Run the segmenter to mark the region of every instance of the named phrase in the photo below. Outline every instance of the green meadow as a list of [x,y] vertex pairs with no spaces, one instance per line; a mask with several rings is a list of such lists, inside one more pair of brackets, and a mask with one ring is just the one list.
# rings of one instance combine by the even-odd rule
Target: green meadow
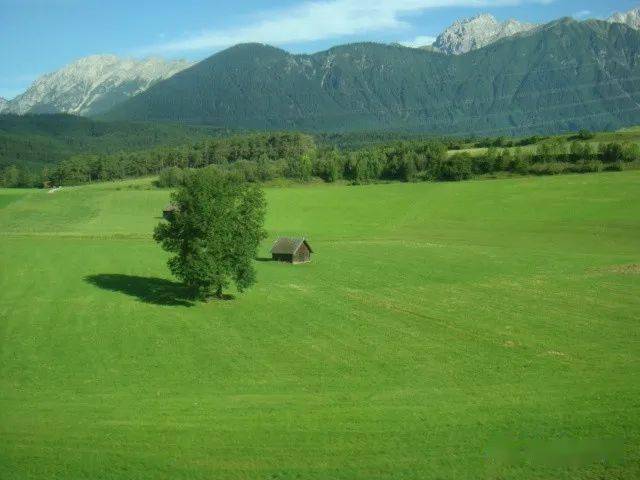
[[[636,126],[609,132],[593,132],[593,138],[586,141],[596,151],[601,144],[613,142],[624,144],[640,144],[640,127]],[[488,148],[480,147],[473,147],[457,150],[449,150],[447,155],[452,156],[461,153],[467,153],[472,156],[479,156],[483,155],[487,152]],[[506,148],[512,152],[517,149],[534,155],[538,149],[539,143],[535,144],[528,145],[521,147],[512,147]],[[575,141],[575,133],[556,136],[567,142]]]
[[[194,304],[168,272],[165,253],[152,241],[151,234],[170,192],[150,188],[148,180],[64,188],[53,194],[37,190],[0,190],[0,476],[3,480],[54,479],[308,479],[313,480],[442,479],[640,479],[640,171],[627,172],[455,182],[358,186],[318,185],[266,189],[268,239],[260,249],[257,286],[231,300]],[[270,243],[280,235],[306,235],[315,251],[312,263],[298,266],[268,262]]]

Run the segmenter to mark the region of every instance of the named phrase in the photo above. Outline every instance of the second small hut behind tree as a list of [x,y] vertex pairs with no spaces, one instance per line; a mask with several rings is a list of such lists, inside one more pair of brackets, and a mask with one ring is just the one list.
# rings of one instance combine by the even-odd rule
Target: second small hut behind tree
[[297,264],[310,262],[313,251],[311,247],[305,238],[299,238],[281,237],[275,242],[271,251],[273,260]]

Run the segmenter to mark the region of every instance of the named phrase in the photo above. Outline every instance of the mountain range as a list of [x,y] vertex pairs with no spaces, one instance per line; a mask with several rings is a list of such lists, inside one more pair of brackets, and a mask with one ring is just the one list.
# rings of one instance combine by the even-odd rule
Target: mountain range
[[[495,17],[489,14],[481,14],[476,16],[456,21],[439,35],[433,45],[422,47],[448,54],[462,54],[488,45],[504,38],[530,31],[541,26],[542,24],[524,23],[514,19],[509,19],[503,22],[498,21]],[[615,13],[606,20],[611,23],[622,23],[634,29],[640,29],[640,7],[623,13]]]
[[110,55],[88,57],[37,80],[24,94],[0,105],[0,111],[15,113],[66,112],[116,120],[168,121],[236,128],[332,130],[384,129],[389,130],[426,130],[441,133],[517,133],[588,128],[606,129],[639,122],[640,8],[603,21],[562,19],[542,26],[510,20],[501,23],[489,14],[455,22],[427,49],[368,43],[344,45],[311,55],[294,55],[280,49],[260,44],[244,44],[227,49],[193,65],[184,61],[126,60]]
[[144,60],[122,59],[114,55],[96,55],[83,58],[57,71],[38,78],[26,92],[9,101],[0,102],[0,112],[21,114],[30,113],[69,113],[88,116],[101,113],[145,90],[160,80],[168,78],[192,64],[185,61],[170,61],[154,58]]
[[580,22],[566,18],[460,55],[451,55],[400,46],[366,43],[339,46],[313,55],[294,55],[273,47],[257,44],[240,45],[221,52],[155,85],[111,110],[104,118],[118,120],[167,121],[224,126],[232,128],[325,130],[416,130],[447,134],[513,134],[570,130],[581,128],[607,129],[640,122],[640,32],[622,24],[591,20]]

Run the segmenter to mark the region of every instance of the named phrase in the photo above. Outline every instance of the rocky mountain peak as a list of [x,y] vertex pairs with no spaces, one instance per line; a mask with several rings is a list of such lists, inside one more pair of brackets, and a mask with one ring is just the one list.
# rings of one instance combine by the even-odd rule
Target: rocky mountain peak
[[192,64],[182,60],[174,61],[152,58],[141,60],[125,59],[112,55],[92,55],[80,59],[54,72],[42,76],[33,83],[26,92],[7,103],[4,110],[19,114],[30,113],[57,113],[62,112],[83,115],[90,115],[105,111],[138,93],[145,90],[158,81],[165,79],[190,66]]
[[614,23],[620,23],[628,25],[632,28],[640,30],[640,6],[627,12],[621,13],[616,13],[609,18],[608,21]]
[[474,17],[456,21],[442,33],[438,36],[433,46],[443,53],[450,54],[462,54],[475,49],[481,48],[503,38],[507,37],[536,28],[539,25],[520,22],[514,19],[510,19],[504,22],[498,21],[493,15],[487,14],[481,14]]

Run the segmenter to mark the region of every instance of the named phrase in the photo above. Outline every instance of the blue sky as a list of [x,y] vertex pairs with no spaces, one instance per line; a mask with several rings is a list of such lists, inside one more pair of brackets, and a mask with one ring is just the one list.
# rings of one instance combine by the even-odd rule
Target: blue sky
[[249,41],[256,41],[280,46],[292,52],[315,52],[336,44],[356,41],[411,42],[420,37],[433,37],[458,18],[489,12],[501,19],[514,18],[530,22],[545,22],[563,16],[606,18],[614,11],[625,11],[640,5],[640,0],[314,0],[310,1],[270,0],[229,1],[225,0],[185,0],[179,1],[147,0],[0,0],[0,96],[10,98],[24,91],[37,76],[57,69],[85,55],[109,53],[132,57],[158,56],[196,60],[204,58],[232,44]]

